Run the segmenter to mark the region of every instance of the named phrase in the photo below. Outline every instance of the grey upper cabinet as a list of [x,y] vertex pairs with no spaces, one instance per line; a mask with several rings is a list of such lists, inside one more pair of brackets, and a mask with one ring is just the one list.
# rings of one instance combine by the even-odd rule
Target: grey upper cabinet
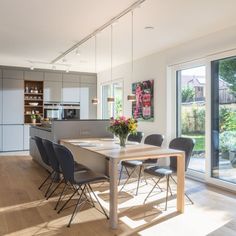
[[62,99],[64,103],[76,103],[80,102],[80,85],[79,83],[67,82],[63,82],[62,95]]
[[61,82],[62,84],[62,73],[54,72],[45,72],[44,75],[44,80],[46,81]]
[[44,72],[38,71],[25,71],[24,79],[26,80],[39,81],[43,81],[44,79]]
[[97,97],[97,86],[92,84],[88,84],[82,83],[80,85],[80,118],[83,119],[96,119],[97,117],[97,106],[92,104],[92,98]]
[[3,115],[2,110],[2,92],[3,94],[2,89],[2,82],[3,84],[2,77],[2,72],[0,69],[0,124],[2,124],[2,113]]
[[69,73],[65,73],[67,74],[63,74],[63,84],[64,82],[68,82],[79,83],[80,81],[80,76],[77,74]]
[[2,113],[3,115],[2,120],[3,124],[23,124],[24,122],[24,80],[8,79],[3,78],[3,97],[2,95],[3,103]]
[[3,125],[3,126],[2,130],[4,139],[3,140],[3,151],[14,151],[23,150],[23,125]]
[[47,102],[61,102],[62,100],[62,82],[45,81],[44,82],[44,101]]
[[3,78],[10,79],[24,80],[24,72],[22,70],[12,69],[3,69]]
[[97,76],[95,75],[81,75],[80,77],[80,81],[81,83],[90,84],[97,84]]

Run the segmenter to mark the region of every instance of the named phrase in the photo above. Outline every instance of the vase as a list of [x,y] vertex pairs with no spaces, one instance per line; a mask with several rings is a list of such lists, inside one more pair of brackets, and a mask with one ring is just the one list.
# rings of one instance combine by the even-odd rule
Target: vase
[[123,149],[126,145],[127,136],[129,135],[125,135],[123,136],[119,136],[120,143],[120,147],[123,147]]

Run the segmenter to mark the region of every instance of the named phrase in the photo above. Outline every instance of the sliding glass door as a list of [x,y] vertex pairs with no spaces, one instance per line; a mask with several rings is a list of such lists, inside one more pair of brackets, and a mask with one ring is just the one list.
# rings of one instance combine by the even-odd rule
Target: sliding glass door
[[201,67],[196,67],[180,70],[177,71],[177,136],[189,137],[195,139],[195,145],[190,161],[188,168],[195,171],[200,172],[205,172],[205,114],[206,109],[205,105],[206,101],[205,95],[206,89],[206,77],[205,66],[199,66]]
[[211,84],[212,89],[211,92],[212,99],[211,112],[211,135],[212,139],[211,146],[211,176],[218,179],[233,183],[236,183],[236,57],[232,57],[230,58],[213,61],[211,64],[212,77]]

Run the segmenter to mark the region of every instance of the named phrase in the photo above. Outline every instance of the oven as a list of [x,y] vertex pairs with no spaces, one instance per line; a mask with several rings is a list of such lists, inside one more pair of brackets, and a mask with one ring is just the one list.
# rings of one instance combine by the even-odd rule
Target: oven
[[80,119],[80,105],[79,103],[73,104],[67,104],[52,103],[48,104],[44,104],[44,118],[48,118],[52,120],[55,119],[61,120],[62,119],[69,120],[73,119],[75,120]]

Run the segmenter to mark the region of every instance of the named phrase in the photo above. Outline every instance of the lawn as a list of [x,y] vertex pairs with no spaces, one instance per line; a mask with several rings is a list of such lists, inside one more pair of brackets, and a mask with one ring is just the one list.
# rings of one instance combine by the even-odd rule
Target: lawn
[[184,137],[188,137],[194,139],[195,141],[194,151],[198,151],[205,150],[205,136],[201,134],[202,135],[198,134],[185,134],[181,135]]

